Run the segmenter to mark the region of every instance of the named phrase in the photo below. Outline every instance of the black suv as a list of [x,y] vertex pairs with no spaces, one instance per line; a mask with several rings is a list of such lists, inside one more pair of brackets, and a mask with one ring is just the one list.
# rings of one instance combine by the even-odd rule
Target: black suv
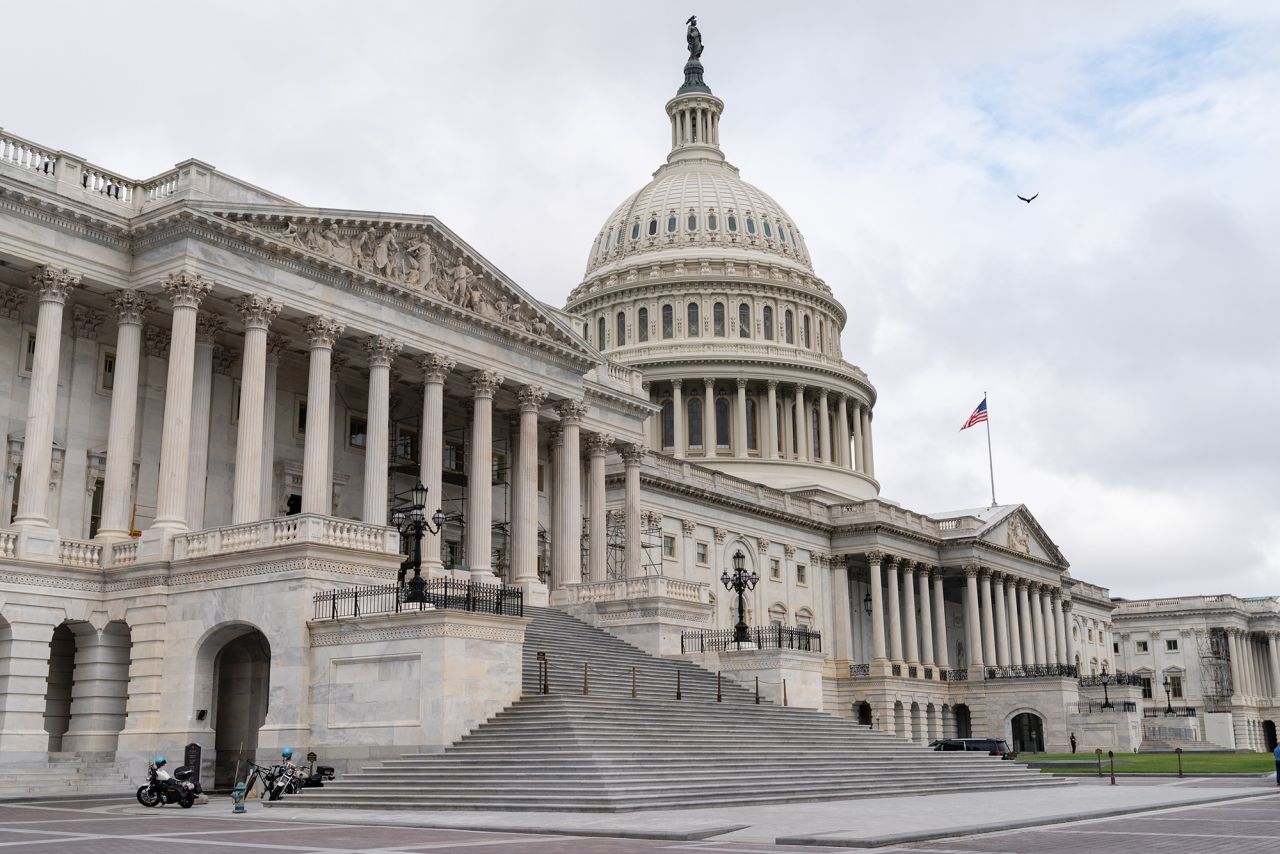
[[1015,759],[1017,754],[1010,750],[1008,743],[1003,740],[984,738],[956,738],[934,741],[929,746],[936,751],[979,751],[1008,760]]

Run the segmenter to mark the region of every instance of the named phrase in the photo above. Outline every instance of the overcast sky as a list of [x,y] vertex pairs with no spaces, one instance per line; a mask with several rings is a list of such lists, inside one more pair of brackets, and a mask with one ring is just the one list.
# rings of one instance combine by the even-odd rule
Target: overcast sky
[[[876,383],[877,468],[885,497],[925,512],[989,503],[985,435],[957,429],[989,390],[998,499],[1026,503],[1072,562],[1074,575],[1126,596],[1280,593],[1280,215],[1280,5],[1273,2],[925,3],[638,2],[634,3],[255,2],[247,3],[43,3],[7,20],[22,31],[8,37],[0,123],[6,130],[140,179],[191,156],[308,205],[435,214],[532,293],[558,305],[581,277],[588,249],[609,212],[662,162],[670,140],[663,105],[682,81],[685,17],[698,12],[708,84],[726,102],[721,145],[745,177],[779,200],[805,234],[818,270],[850,312],[843,349]],[[1041,193],[1031,206],[1014,197]]]

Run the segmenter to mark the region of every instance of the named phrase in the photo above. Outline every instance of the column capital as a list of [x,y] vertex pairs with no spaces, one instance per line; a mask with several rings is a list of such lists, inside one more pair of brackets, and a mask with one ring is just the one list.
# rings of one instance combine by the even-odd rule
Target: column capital
[[389,367],[398,354],[402,346],[401,342],[386,336],[374,335],[366,338],[363,342],[363,346],[368,356],[370,367]]
[[707,377],[703,379],[705,389],[713,390],[716,382],[716,378]]
[[902,559],[899,555],[887,554],[884,559],[884,563],[887,564],[888,568],[894,570],[898,569]]
[[563,446],[564,430],[562,425],[558,423],[554,423],[547,427],[546,433],[548,437],[548,442],[549,446]]
[[1063,598],[1061,601],[1061,607],[1064,613],[1068,614],[1072,611],[1074,602],[1072,600]]
[[931,580],[934,576],[939,574],[937,567],[923,563],[918,563],[918,573],[923,576]]
[[697,522],[686,519],[681,521],[681,527],[683,534],[687,537],[691,537],[695,531]]
[[619,452],[626,467],[639,466],[643,461],[646,452],[643,446],[635,444],[627,444],[620,446]]
[[683,381],[680,379],[674,379],[670,380],[673,390],[678,390],[682,388]]
[[21,315],[21,309],[27,298],[27,291],[7,286],[0,286],[0,315],[15,320],[19,319]]
[[472,372],[469,378],[472,391],[473,399],[492,399],[497,390],[503,383],[504,377],[496,372],[487,370]]
[[555,408],[562,423],[567,426],[571,425],[575,426],[580,425],[588,410],[587,404],[581,400],[568,399],[558,402]]
[[219,315],[206,312],[197,317],[196,328],[196,338],[197,342],[210,344],[214,343],[216,335],[225,330],[226,324],[226,319]]
[[51,267],[45,266],[36,269],[31,276],[32,284],[38,289],[40,302],[55,302],[64,305],[71,292],[80,286],[81,280],[79,274],[72,273],[66,268],[58,269]]
[[202,301],[213,290],[213,283],[204,278],[201,274],[184,271],[177,273],[170,273],[162,285],[163,289],[175,308],[188,308],[197,309]]
[[84,339],[92,341],[97,341],[99,330],[106,316],[83,305],[73,305],[71,325],[73,337],[79,339]]
[[538,386],[529,385],[521,388],[518,393],[518,396],[521,412],[538,412],[548,395],[548,394],[542,387]]
[[266,343],[268,359],[278,358],[279,354],[288,348],[290,341],[285,335],[269,331]]
[[246,329],[267,329],[280,312],[281,306],[272,299],[254,294],[248,294],[240,297],[236,302],[236,306]]
[[768,390],[777,392],[776,391],[779,384],[778,380],[774,379],[770,379],[766,381],[766,386]]
[[589,456],[596,457],[596,456],[603,457],[611,450],[614,443],[614,439],[610,434],[604,433],[597,433],[587,437],[586,444]]
[[915,574],[914,573],[918,564],[916,561],[904,558],[900,562],[900,567],[902,572],[907,575]]
[[724,542],[728,534],[727,528],[717,527],[713,529],[713,536],[716,543],[721,544]]
[[994,573],[992,569],[988,567],[984,566],[979,566],[979,574],[981,578],[985,579],[990,580]]
[[1042,583],[1038,581],[1033,580],[1028,582],[1029,592],[1032,594],[1038,595],[1042,591],[1043,587]]
[[345,329],[345,325],[325,316],[313,316],[306,321],[304,328],[310,349],[331,349]]
[[215,373],[222,375],[231,376],[233,372],[233,369],[239,355],[238,351],[233,348],[215,344],[213,351],[213,369]]
[[794,393],[797,395],[803,395],[807,387],[805,384],[800,383],[796,383],[794,386]]
[[424,383],[443,383],[448,375],[456,366],[456,360],[449,356],[437,353],[428,353],[418,358],[417,363],[423,373]]
[[748,383],[747,379],[739,376],[736,380],[736,384],[739,389],[745,389]]
[[796,550],[796,546],[792,544],[783,544],[784,557],[789,560],[794,558]]
[[975,578],[978,576],[980,567],[976,564],[964,564],[961,568],[965,578]]
[[169,352],[171,337],[170,331],[154,325],[148,325],[144,328],[143,349],[146,356],[167,359]]
[[129,324],[140,325],[143,321],[145,314],[154,306],[154,300],[147,294],[134,290],[121,290],[112,294],[110,299],[117,314],[117,323],[121,325]]
[[1025,578],[1018,577],[1018,578],[1012,580],[1020,591],[1025,591],[1029,589],[1030,585],[1030,581]]
[[757,538],[757,550],[761,555],[766,554],[771,546],[771,541],[767,538]]
[[820,387],[818,394],[820,401],[826,401],[828,397],[828,390],[824,387]]
[[868,563],[875,563],[877,566],[884,561],[886,555],[883,551],[873,550],[864,554]]
[[1055,603],[1060,603],[1061,599],[1061,592],[1059,588],[1047,588],[1051,601]]

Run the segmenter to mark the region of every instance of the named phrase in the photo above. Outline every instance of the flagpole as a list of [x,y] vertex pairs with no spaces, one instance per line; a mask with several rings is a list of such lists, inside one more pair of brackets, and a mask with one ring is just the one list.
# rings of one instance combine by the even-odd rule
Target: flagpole
[[992,507],[995,507],[997,503],[994,485],[994,473],[990,427],[990,403],[986,392],[984,390],[984,400],[987,405],[987,416],[985,421],[987,432],[989,459],[989,468],[992,499]]

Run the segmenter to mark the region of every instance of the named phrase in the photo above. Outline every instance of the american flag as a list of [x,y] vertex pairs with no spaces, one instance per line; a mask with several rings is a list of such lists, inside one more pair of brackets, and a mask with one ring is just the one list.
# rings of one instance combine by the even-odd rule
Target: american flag
[[983,399],[965,423],[960,429],[962,431],[977,424],[988,421],[987,402],[985,396]]

